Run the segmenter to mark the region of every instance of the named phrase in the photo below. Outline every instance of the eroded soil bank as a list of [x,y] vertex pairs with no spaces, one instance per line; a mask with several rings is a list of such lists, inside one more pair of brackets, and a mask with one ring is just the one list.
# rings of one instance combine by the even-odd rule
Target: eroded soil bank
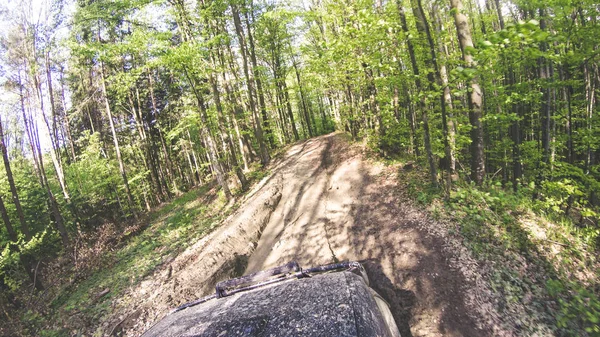
[[137,303],[136,307],[126,310],[105,327],[107,332],[133,336],[140,334],[174,307],[211,293],[216,282],[238,275],[273,267],[294,260],[307,267],[347,260],[358,260],[364,263],[373,287],[391,304],[393,313],[403,336],[474,336],[491,335],[495,315],[487,309],[492,307],[482,303],[475,304],[476,294],[487,290],[477,288],[476,266],[461,247],[453,246],[436,224],[406,198],[394,169],[366,159],[359,145],[349,145],[342,134],[330,134],[294,145],[270,167],[271,174],[255,187],[237,211],[225,221],[222,226],[170,262],[166,263],[139,287],[131,291],[129,303]]

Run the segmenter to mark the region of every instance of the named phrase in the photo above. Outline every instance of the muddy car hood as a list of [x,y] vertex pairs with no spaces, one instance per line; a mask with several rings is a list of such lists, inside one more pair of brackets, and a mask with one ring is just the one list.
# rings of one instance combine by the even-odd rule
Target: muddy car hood
[[309,278],[286,281],[277,285],[236,294],[232,296],[211,300],[202,304],[169,315],[159,322],[143,335],[143,337],[174,336],[328,336],[388,336],[388,332],[372,295],[359,275],[345,271],[323,274]]

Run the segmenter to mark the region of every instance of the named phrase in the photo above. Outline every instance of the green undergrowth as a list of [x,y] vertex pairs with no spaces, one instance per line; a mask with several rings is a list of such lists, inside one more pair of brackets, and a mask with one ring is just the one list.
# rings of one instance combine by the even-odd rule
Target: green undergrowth
[[551,197],[540,197],[546,190],[529,186],[523,187],[516,193],[493,182],[480,187],[460,182],[455,183],[450,191],[428,185],[426,170],[416,169],[399,169],[399,178],[412,198],[426,209],[434,219],[447,220],[449,234],[458,237],[480,263],[482,273],[497,297],[494,301],[500,314],[509,321],[507,325],[525,335],[600,336],[600,270],[598,260],[598,226],[582,224],[580,215],[565,214],[564,209],[555,207],[556,203]]
[[[81,336],[85,335],[102,336],[107,334],[112,322],[123,308],[136,308],[130,292],[180,254],[216,228],[222,221],[239,207],[245,193],[238,186],[231,189],[236,199],[228,202],[223,193],[214,181],[177,196],[130,224],[105,223],[87,232],[78,231],[75,258],[55,257],[50,261],[45,281],[48,286],[37,303],[30,301],[19,310],[15,310],[10,322],[0,322],[0,336],[7,330],[9,335],[28,336]],[[270,175],[270,170],[253,163],[246,177],[250,186]],[[284,149],[273,153],[274,161],[284,153]]]
[[[234,207],[227,207],[226,199],[209,185],[205,185],[182,195],[147,216],[142,228],[133,233],[125,233],[122,244],[113,249],[106,249],[103,253],[101,265],[97,266],[93,272],[85,276],[83,280],[70,287],[63,287],[50,305],[50,310],[53,314],[55,326],[72,326],[71,321],[74,316],[80,319],[84,325],[96,326],[111,314],[116,300],[123,302],[123,297],[129,288],[134,287],[166,261],[177,256],[181,252],[192,245],[218,225],[223,218],[227,216]],[[58,329],[53,331],[58,334],[75,332]],[[32,315],[29,319],[35,323],[42,318]],[[98,295],[107,289],[109,293],[99,298]],[[44,331],[47,335],[52,335],[52,329]]]

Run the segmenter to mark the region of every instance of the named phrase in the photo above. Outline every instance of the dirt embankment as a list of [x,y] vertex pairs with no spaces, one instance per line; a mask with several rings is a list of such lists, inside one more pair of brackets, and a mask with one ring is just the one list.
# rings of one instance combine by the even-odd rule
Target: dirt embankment
[[349,145],[341,134],[331,134],[293,145],[283,157],[270,166],[271,175],[258,184],[236,212],[217,230],[168,263],[131,293],[132,303],[141,303],[116,319],[106,329],[132,336],[138,335],[175,306],[212,293],[216,282],[238,275],[273,267],[294,260],[307,267],[347,260],[360,260],[365,265],[373,288],[391,304],[393,313],[403,336],[480,336],[491,335],[493,319],[486,317],[476,306],[471,293],[480,291],[475,283],[476,269],[460,247],[452,246],[439,227],[404,196],[397,180],[395,169],[367,160],[358,145]]
[[[167,261],[148,279],[142,282],[138,288],[132,290],[124,300],[122,309],[125,313],[118,316],[104,328],[108,335],[122,334],[128,336],[138,336],[151,326],[154,322],[162,317],[175,307],[214,292],[215,286],[217,282],[242,275],[259,238],[281,198],[281,179],[274,178],[274,183],[267,186],[258,185],[237,212],[224,221],[220,228],[205,237],[171,261]],[[132,303],[138,304],[135,308],[128,307]]]

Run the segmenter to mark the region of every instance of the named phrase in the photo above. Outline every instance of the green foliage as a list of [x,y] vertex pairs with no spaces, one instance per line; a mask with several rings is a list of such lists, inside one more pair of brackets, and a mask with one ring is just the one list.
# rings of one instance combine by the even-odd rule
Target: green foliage
[[376,143],[377,148],[382,149],[388,156],[392,155],[396,155],[407,152],[410,147],[410,138],[409,132],[408,121],[402,119],[400,123],[395,120],[391,120],[391,121],[387,123],[385,135],[383,137],[379,137],[378,141]]
[[272,173],[268,170],[263,170],[255,169],[248,173],[248,179],[251,181],[255,181],[259,182],[260,181],[264,178],[270,175]]
[[26,260],[28,268],[35,268],[37,265],[30,265],[40,263],[42,259],[46,259],[56,255],[60,248],[58,236],[52,229],[47,229],[42,232],[36,234],[32,239],[26,242],[22,237],[17,243],[9,243],[5,245],[0,253],[0,279],[6,287],[7,285],[9,291],[16,292],[30,281],[23,264]]
[[[20,193],[19,196],[22,208],[24,209],[24,217],[33,232],[39,232],[44,231],[51,220],[48,211],[47,194],[40,185],[31,162],[22,157],[18,157],[12,162],[13,170],[13,177],[17,188]],[[19,223],[14,203],[8,203],[7,200],[12,200],[12,197],[4,170],[1,170],[0,191],[5,202],[9,216],[15,225]]]
[[[106,315],[110,309],[111,299],[120,298],[124,291],[133,284],[137,284],[150,274],[169,257],[173,257],[210,232],[225,217],[229,214],[231,208],[221,214],[220,210],[226,203],[225,199],[217,197],[211,185],[205,185],[199,188],[186,193],[164,207],[149,215],[146,225],[139,234],[132,233],[121,239],[122,243],[116,247],[101,247],[102,261],[90,271],[86,278],[72,287],[64,287],[52,303],[53,312],[59,314],[58,318],[63,319],[72,312],[82,311],[85,316],[94,319]],[[102,298],[102,300],[82,308],[81,303],[90,303],[90,295],[107,288],[111,290],[110,294]],[[95,240],[108,241],[118,238],[100,237]]]
[[[408,181],[407,190],[418,203],[429,209],[433,216],[449,218],[458,224],[457,231],[452,230],[450,234],[460,236],[461,240],[481,262],[494,264],[493,272],[489,277],[492,288],[502,296],[502,301],[519,306],[538,306],[544,309],[531,314],[523,323],[523,330],[533,332],[541,322],[549,322],[562,335],[580,335],[584,333],[594,337],[598,335],[600,312],[600,298],[588,282],[596,282],[600,276],[594,268],[597,262],[594,257],[596,253],[595,238],[589,238],[589,233],[578,228],[573,219],[565,216],[563,204],[570,195],[577,195],[577,189],[585,186],[574,183],[580,171],[564,167],[556,169],[552,179],[557,179],[556,184],[549,181],[541,188],[522,188],[516,193],[505,190],[499,182],[480,188],[466,184],[457,184],[445,200],[438,190],[425,188],[427,179],[422,173],[401,171],[401,179]],[[592,274],[592,279],[585,282],[572,276],[577,269]],[[545,221],[557,223],[553,226],[545,227],[543,239],[538,239],[539,226]],[[557,244],[564,247],[559,255],[546,254],[550,247]],[[535,191],[544,197],[533,201],[532,196]],[[526,223],[536,223],[533,227],[525,226]],[[443,207],[435,207],[441,202]],[[550,301],[556,305],[546,305]]]
[[115,219],[118,217],[114,212],[115,203],[117,202],[116,193],[120,194],[120,198],[126,198],[121,189],[120,179],[118,171],[118,164],[113,160],[106,158],[106,154],[102,146],[99,133],[94,133],[84,132],[78,141],[78,145],[82,150],[78,157],[78,161],[68,166],[64,172],[71,183],[72,192],[72,202],[78,206],[78,215],[80,220],[93,226],[101,224],[102,219]]
[[[522,207],[520,198],[495,186],[483,191],[471,186],[458,187],[450,193],[450,197],[447,204],[454,217],[462,220],[461,232],[473,246],[473,250],[478,253],[489,254],[488,249],[511,249],[524,252],[532,248],[527,233],[522,230],[516,221],[516,215]],[[489,226],[497,226],[498,231],[491,231]]]
[[560,310],[557,319],[557,324],[560,328],[567,329],[571,329],[576,328],[579,323],[590,336],[600,336],[600,299],[596,294],[586,287],[576,282],[570,281],[563,282],[559,280],[551,279],[547,281],[547,288],[551,296],[558,299]]

